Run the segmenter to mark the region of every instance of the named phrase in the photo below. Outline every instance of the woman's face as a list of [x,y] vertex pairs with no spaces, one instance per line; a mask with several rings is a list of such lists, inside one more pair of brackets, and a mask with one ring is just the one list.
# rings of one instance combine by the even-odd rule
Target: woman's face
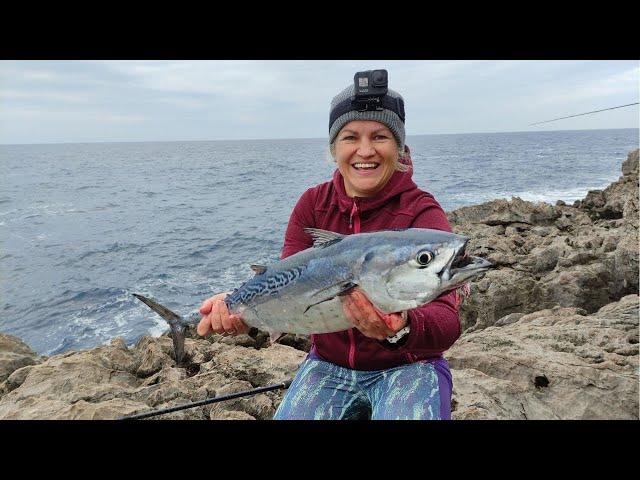
[[344,179],[345,189],[348,196],[367,197],[373,196],[384,187],[393,174],[398,156],[398,148],[396,140],[391,131],[385,125],[375,121],[363,120],[357,120],[346,124],[340,131],[335,140],[335,156],[338,167]]

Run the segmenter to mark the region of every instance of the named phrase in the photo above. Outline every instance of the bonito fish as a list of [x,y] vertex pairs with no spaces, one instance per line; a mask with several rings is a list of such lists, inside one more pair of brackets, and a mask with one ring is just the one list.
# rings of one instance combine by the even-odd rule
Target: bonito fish
[[[314,246],[268,266],[251,265],[257,274],[224,299],[230,313],[239,315],[247,325],[270,333],[273,338],[281,333],[314,334],[342,331],[353,327],[344,315],[340,297],[356,287],[362,290],[378,310],[384,314],[416,308],[428,303],[444,293],[460,287],[470,280],[487,271],[493,265],[485,259],[466,255],[465,248],[470,238],[438,230],[416,228],[344,235],[323,230],[306,228],[314,240]],[[166,320],[171,327],[176,360],[179,364],[184,356],[184,330],[186,326],[199,323],[201,315],[197,314],[189,319],[185,319],[151,299],[138,294],[133,294]]]

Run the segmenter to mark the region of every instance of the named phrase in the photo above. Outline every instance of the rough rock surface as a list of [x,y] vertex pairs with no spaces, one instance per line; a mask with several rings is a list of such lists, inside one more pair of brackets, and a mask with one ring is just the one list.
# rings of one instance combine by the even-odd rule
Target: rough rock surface
[[4,381],[16,370],[22,367],[36,364],[40,362],[40,356],[21,340],[14,336],[0,333],[0,382]]
[[638,150],[634,150],[622,165],[623,176],[603,191],[591,191],[583,201],[577,201],[572,207],[559,202],[554,206],[543,202],[531,203],[515,197],[510,200],[497,200],[455,210],[447,215],[455,232],[467,235],[471,238],[467,250],[472,254],[484,257],[498,266],[479,280],[472,283],[472,295],[463,303],[460,314],[463,331],[475,331],[493,325],[504,317],[514,313],[529,313],[558,306],[581,308],[590,313],[629,294],[638,293]]
[[[471,285],[471,296],[465,300],[460,311],[464,333],[447,354],[454,380],[453,419],[638,419],[639,356],[638,351],[638,150],[624,162],[620,179],[602,191],[593,191],[573,205],[524,202],[520,199],[498,200],[456,210],[447,214],[455,231],[470,236],[468,251],[489,259],[498,266]],[[172,341],[166,334],[158,338],[144,337],[129,349],[119,337],[109,345],[42,358],[14,336],[0,334],[0,419],[113,419],[119,416],[159,409],[280,382],[292,377],[309,350],[309,338],[287,334],[278,344],[269,345],[266,333],[257,331],[235,337],[214,336],[201,340],[191,329],[186,342],[187,361],[178,367],[172,357]],[[270,419],[282,398],[282,389],[163,415],[156,419]]]
[[[158,338],[144,337],[132,348],[128,348],[121,338],[115,338],[110,345],[82,351],[73,351],[51,357],[39,365],[22,367],[14,371],[2,385],[5,393],[0,398],[0,419],[114,419],[120,416],[149,411],[281,382],[293,376],[306,353],[281,344],[259,349],[223,343],[218,335],[210,340],[186,339],[186,350],[189,361],[178,367],[172,357],[172,340],[165,335]],[[245,398],[175,412],[154,418],[165,419],[270,419],[283,396],[282,391],[272,391]]]
[[583,309],[557,307],[525,315],[515,322],[502,326],[494,326],[465,335],[447,353],[454,381],[453,410],[452,414],[455,419],[638,419],[638,317],[639,295],[629,295],[618,301],[603,307],[597,312],[588,316]]

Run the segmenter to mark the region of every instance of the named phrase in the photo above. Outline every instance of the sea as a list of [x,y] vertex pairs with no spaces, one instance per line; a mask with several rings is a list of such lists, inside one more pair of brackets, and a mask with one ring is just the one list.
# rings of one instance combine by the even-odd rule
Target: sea
[[[326,139],[7,145],[0,145],[0,332],[18,336],[42,356],[107,344],[117,336],[131,346],[144,335],[159,336],[169,328],[163,320],[131,295],[137,292],[155,299],[182,315],[195,314],[203,300],[216,293],[234,289],[253,275],[249,265],[278,261],[289,216],[300,195],[308,188],[331,179],[335,165],[329,161]],[[589,190],[603,189],[621,176],[621,166],[629,152],[639,147],[639,129],[556,131],[407,136],[414,165],[414,180],[420,188],[432,193],[446,211],[499,198],[519,197],[523,200],[570,203],[585,196]]]

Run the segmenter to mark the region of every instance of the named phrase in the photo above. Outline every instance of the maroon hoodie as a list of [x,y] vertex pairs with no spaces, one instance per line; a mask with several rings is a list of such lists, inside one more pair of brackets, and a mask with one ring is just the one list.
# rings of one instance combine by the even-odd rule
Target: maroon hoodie
[[[336,169],[333,180],[308,189],[297,202],[291,215],[286,232],[281,258],[285,258],[312,246],[314,241],[302,228],[311,227],[346,234],[393,229],[416,228],[427,228],[452,231],[443,209],[431,194],[418,189],[412,178],[412,167],[406,172],[396,171],[381,191],[373,197],[366,198],[346,196],[342,174]],[[359,370],[380,370],[429,358],[439,357],[457,340],[461,333],[458,312],[458,293],[450,292],[421,307],[407,311],[412,328],[408,340],[398,347],[391,347],[380,341],[365,336],[356,328],[334,333],[312,335],[312,355],[341,366]],[[409,156],[403,163],[412,166]]]

